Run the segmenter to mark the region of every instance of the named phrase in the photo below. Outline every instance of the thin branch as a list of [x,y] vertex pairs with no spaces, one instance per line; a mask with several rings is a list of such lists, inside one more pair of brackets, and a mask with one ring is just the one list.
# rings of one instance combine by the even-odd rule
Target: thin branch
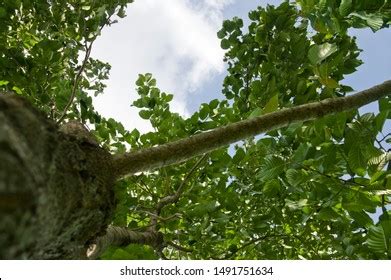
[[138,177],[142,179],[140,179],[140,183],[136,182],[136,186],[140,186],[138,187],[141,188],[144,192],[148,193],[151,197],[155,199],[157,197],[156,194],[155,195],[146,183],[145,183],[141,177]]
[[72,104],[76,96],[76,92],[79,84],[79,82],[87,64],[89,58],[91,54],[93,44],[98,36],[102,30],[106,25],[110,25],[110,22],[111,14],[107,19],[105,23],[99,28],[99,31],[92,40],[88,46],[87,41],[86,39],[85,44],[85,48],[86,50],[84,58],[81,66],[75,77],[70,97],[67,104],[64,109],[62,114],[58,120],[57,119],[57,124],[59,124],[63,121],[67,114],[67,112]]
[[192,168],[188,173],[177,190],[177,195],[180,196],[183,192],[184,187],[187,183],[195,171],[204,160],[206,159],[207,155],[208,154],[204,154],[195,164]]
[[271,235],[267,234],[265,235],[255,239],[253,239],[245,243],[235,251],[230,253],[231,254],[224,255],[224,259],[229,259],[236,255],[239,251],[243,250],[247,247],[253,245],[255,245],[259,242],[269,238],[282,237],[289,237],[286,235],[275,234]]
[[176,219],[180,218],[183,216],[179,213],[176,213],[172,215],[167,217],[163,217],[156,214],[152,212],[144,210],[138,210],[138,211],[146,214],[150,216],[151,218],[152,219],[157,221],[159,220],[165,222]]
[[384,153],[386,150],[382,143],[380,142],[382,141],[378,141],[376,137],[375,140],[375,141],[378,145],[380,149],[381,149]]
[[391,133],[389,133],[385,135],[382,139],[376,141],[382,142],[387,139],[387,138],[391,136]]
[[188,248],[183,247],[171,241],[169,241],[166,243],[169,247],[170,246],[179,251],[180,251],[184,252],[189,253],[193,252],[193,250]]
[[165,255],[163,252],[163,248],[162,248],[158,250],[155,250],[158,256],[163,260],[169,260]]
[[[182,182],[174,194],[163,197],[157,204],[155,208],[155,213],[150,213],[151,215],[151,227],[156,230],[157,228],[157,224],[159,219],[162,220],[166,220],[167,218],[160,217],[161,210],[166,206],[170,204],[176,203],[179,200],[180,196],[183,192],[184,187],[186,184],[198,167],[207,156],[207,154],[204,154],[195,164],[187,174]],[[178,218],[178,217],[177,213],[172,217]]]
[[76,93],[81,76],[87,64],[87,62],[90,56],[94,40],[96,40],[95,39],[90,42],[89,46],[85,45],[86,49],[85,55],[83,61],[83,62],[76,75],[73,85],[71,95],[66,106],[65,107],[62,114],[58,120],[57,122],[58,124],[62,122],[66,116],[68,110],[73,103],[73,101],[76,95]]
[[354,182],[354,178],[347,180],[337,177],[327,174],[323,173],[319,171],[314,168],[309,167],[302,165],[300,166],[305,170],[314,172],[321,176],[322,176],[331,180],[339,181],[340,182],[345,185],[356,186],[358,186],[364,188],[368,188],[368,186],[364,184],[359,183],[355,181]]
[[290,108],[286,108],[275,112],[237,122],[186,138],[158,146],[143,149],[114,156],[113,166],[115,175],[119,178],[123,176],[130,175],[142,171],[150,170],[185,161],[196,156],[200,155],[249,137],[265,132],[287,126],[293,123],[318,119],[324,116],[358,108],[388,95],[391,93],[391,80],[349,96],[338,98],[331,98]]
[[[377,140],[377,137],[375,136],[373,136],[372,139],[373,142],[376,142],[381,150],[386,151],[386,150],[383,146],[381,142],[382,141]],[[358,120],[356,120],[358,124],[360,124],[363,128],[364,129],[371,134],[373,134],[373,131],[362,123],[361,121],[357,119]]]
[[195,164],[187,174],[175,193],[172,195],[167,196],[161,199],[156,207],[159,213],[160,213],[161,209],[167,205],[169,204],[176,203],[183,192],[184,187],[187,183],[195,171],[205,158],[206,158],[207,154],[204,154]]

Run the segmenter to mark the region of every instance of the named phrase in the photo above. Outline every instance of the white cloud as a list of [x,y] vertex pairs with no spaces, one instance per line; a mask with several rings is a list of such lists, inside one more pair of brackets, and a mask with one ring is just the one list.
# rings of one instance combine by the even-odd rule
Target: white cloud
[[222,17],[222,13],[225,7],[234,3],[237,0],[205,0],[201,1],[193,0],[196,2],[194,2],[199,11],[199,12],[203,13],[206,18],[210,21],[212,21],[215,25],[219,26],[221,25]]
[[101,37],[96,41],[92,56],[108,62],[112,65],[111,75],[106,93],[95,100],[95,107],[105,116],[112,117],[122,122],[129,129],[136,127],[144,131],[150,128],[145,122],[140,121],[136,110],[128,107],[137,96],[134,83],[138,73],[151,72],[157,79],[159,88],[163,90],[174,94],[173,110],[186,115],[186,97],[193,92],[214,76],[224,71],[223,52],[220,48],[220,43],[216,36],[216,32],[220,27],[222,20],[222,12],[225,7],[233,2],[233,0],[205,0],[201,1],[179,0],[139,0],[129,6],[126,18],[109,28],[105,29]]

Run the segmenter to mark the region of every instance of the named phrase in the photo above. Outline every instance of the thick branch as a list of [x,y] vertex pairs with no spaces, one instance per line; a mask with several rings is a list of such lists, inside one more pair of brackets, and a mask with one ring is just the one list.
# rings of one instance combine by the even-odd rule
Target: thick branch
[[133,174],[137,172],[149,170],[181,162],[218,148],[252,136],[275,129],[281,128],[293,123],[317,119],[324,116],[357,108],[377,100],[391,93],[391,79],[381,84],[346,97],[325,99],[323,101],[311,103],[290,108],[286,108],[279,111],[224,126],[183,139],[158,146],[139,150],[115,156],[114,161],[115,175],[119,177]]
[[89,259],[95,259],[101,255],[109,246],[125,246],[131,244],[141,244],[150,245],[153,247],[158,247],[163,241],[162,233],[149,231],[142,232],[131,230],[127,228],[118,227],[114,226],[109,226],[105,235],[98,238],[96,242],[92,247],[87,254]]

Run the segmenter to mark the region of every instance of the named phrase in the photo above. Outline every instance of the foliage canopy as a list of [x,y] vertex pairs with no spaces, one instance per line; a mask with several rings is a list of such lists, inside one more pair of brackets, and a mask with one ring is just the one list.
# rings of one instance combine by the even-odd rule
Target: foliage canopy
[[[143,231],[155,221],[168,246],[161,252],[169,259],[389,259],[391,255],[391,218],[387,208],[391,187],[388,144],[391,136],[385,132],[385,121],[391,118],[391,99],[387,97],[378,101],[379,112],[361,114],[357,109],[275,130],[256,138],[246,139],[232,147],[223,147],[202,157],[179,164],[121,179],[116,186],[118,204],[112,225]],[[56,1],[2,0],[0,7],[0,88],[26,97],[50,118],[56,121],[75,119],[90,126],[101,144],[114,153],[154,146],[183,138],[230,123],[272,112],[279,109],[345,95],[354,90],[341,82],[346,75],[354,73],[361,63],[355,39],[348,35],[348,28],[371,28],[374,32],[391,24],[391,2],[384,0],[369,1],[357,0],[300,0],[283,3],[279,6],[259,7],[249,13],[250,25],[245,28],[241,18],[226,19],[217,34],[226,53],[224,58],[228,65],[228,73],[223,83],[222,98],[201,104],[200,109],[187,119],[169,110],[173,95],[160,90],[151,73],[140,74],[136,83],[138,98],[132,105],[138,108],[140,117],[150,121],[154,131],[142,135],[137,129],[128,132],[121,123],[101,116],[93,107],[92,96],[103,93],[110,68],[107,63],[89,57],[91,47],[103,27],[115,23],[115,18],[123,17],[128,0],[76,1]],[[153,259],[158,257],[149,246],[131,244],[122,248],[111,248],[101,257],[111,259]],[[157,210],[162,198],[175,195],[176,199]],[[373,214],[381,208],[379,221],[374,221]]]

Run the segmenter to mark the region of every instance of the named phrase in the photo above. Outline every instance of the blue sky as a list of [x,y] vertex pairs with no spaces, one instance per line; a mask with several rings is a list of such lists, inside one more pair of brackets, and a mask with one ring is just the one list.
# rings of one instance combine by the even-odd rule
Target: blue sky
[[[137,96],[134,83],[138,73],[151,72],[157,78],[158,86],[161,90],[174,94],[173,110],[185,115],[189,115],[198,108],[200,104],[221,97],[221,86],[225,73],[225,66],[222,60],[224,53],[220,48],[220,42],[216,36],[216,32],[220,29],[222,20],[236,16],[246,19],[249,11],[259,5],[276,4],[282,1],[252,0],[170,0],[163,1],[150,0],[137,0],[129,6],[127,12],[128,16],[109,28],[104,29],[102,35],[95,44],[92,55],[111,64],[112,68],[107,90],[105,94],[95,99],[94,103],[96,107],[104,116],[113,118],[120,121],[130,130],[136,127],[143,132],[150,130],[149,124],[139,118],[137,110],[129,106]],[[364,62],[357,72],[346,77],[345,83],[357,90],[363,89],[382,82],[391,78],[391,29],[383,30],[374,34],[370,29],[364,30],[355,30],[350,33],[357,37],[359,47],[364,50],[360,57]],[[377,106],[373,104],[364,110],[375,110]]]

